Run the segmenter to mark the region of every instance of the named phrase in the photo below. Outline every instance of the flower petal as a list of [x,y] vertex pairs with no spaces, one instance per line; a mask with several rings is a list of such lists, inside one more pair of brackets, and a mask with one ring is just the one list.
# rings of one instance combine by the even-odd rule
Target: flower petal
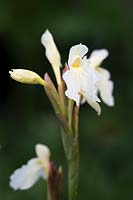
[[93,51],[89,58],[89,59],[91,66],[95,68],[96,67],[100,66],[100,65],[104,59],[108,56],[109,52],[105,49],[100,49],[102,50],[97,50]]
[[81,84],[82,92],[83,96],[84,96],[88,98],[88,97],[93,101],[97,101],[97,93],[98,89],[97,84],[99,80],[98,75],[94,69],[87,65],[86,69],[84,66],[84,69],[82,73],[81,80],[82,80]]
[[[80,102],[80,98],[81,94],[84,100],[82,101],[81,99],[81,103],[85,102],[86,101],[86,97],[92,100],[92,101],[96,101],[98,100],[97,93],[97,83],[99,80],[98,76],[95,70],[92,68],[88,66],[88,63],[87,64],[87,66],[84,66],[81,68],[75,69],[71,68],[68,70],[63,74],[63,78],[67,86],[67,90],[65,93],[68,98],[73,99],[76,103],[78,107]],[[86,65],[86,61],[85,64]]]
[[67,88],[66,92],[65,93],[66,96],[71,99],[75,101],[77,105],[78,106],[79,106],[80,100],[80,86],[81,82],[79,81],[81,81],[80,76],[80,69],[76,70],[72,69],[68,70],[63,74],[63,80],[65,81]]
[[47,58],[51,64],[53,68],[56,78],[58,84],[62,83],[61,82],[61,78],[60,71],[61,61],[60,54],[57,48],[52,35],[47,29],[42,36],[41,39],[42,46],[43,45],[46,49],[46,56]]
[[104,102],[105,103],[109,106],[114,106],[114,98],[112,94],[113,90],[113,83],[110,79],[109,81],[110,76],[110,72],[107,70],[102,68],[98,68],[99,81],[98,82],[98,87],[100,94],[101,97]]
[[95,110],[96,110],[97,114],[100,115],[101,113],[101,108],[99,104],[97,102],[93,101],[89,98],[86,99],[89,105]]
[[15,171],[10,177],[10,186],[15,190],[20,189],[22,190],[27,189],[33,186],[41,176],[42,177],[44,178],[45,176],[43,167],[44,166],[40,163],[38,158],[34,158],[30,160],[29,161],[27,164],[28,165],[24,165],[20,168],[16,170]]
[[111,76],[109,71],[106,69],[99,67],[96,69],[96,71],[99,77],[99,79],[109,80]]
[[42,36],[41,38],[41,42],[46,49],[46,55],[49,61],[52,65],[61,66],[61,60],[60,55],[55,43],[52,35],[49,31],[50,30],[46,30]]
[[88,47],[84,45],[80,44],[77,45],[73,46],[72,46],[69,53],[68,64],[70,68],[71,66],[71,65],[74,61],[76,58],[80,57],[82,59],[88,51]]
[[50,158],[50,151],[48,147],[44,145],[40,144],[37,144],[36,147],[36,153],[39,159],[42,163],[45,171],[46,179],[47,179],[49,172]]
[[103,81],[105,80],[101,80],[99,84],[99,87],[100,95],[104,103],[105,103],[109,106],[114,106],[114,98],[112,94],[113,90],[113,82],[109,80]]

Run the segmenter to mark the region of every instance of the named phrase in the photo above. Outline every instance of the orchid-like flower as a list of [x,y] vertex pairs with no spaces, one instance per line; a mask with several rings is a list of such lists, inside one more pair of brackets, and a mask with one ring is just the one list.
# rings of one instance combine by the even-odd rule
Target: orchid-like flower
[[98,89],[97,87],[97,83],[99,80],[98,76],[95,70],[89,66],[89,63],[85,55],[88,51],[88,48],[84,45],[80,44],[72,47],[71,48],[69,53],[68,64],[69,69],[63,74],[63,78],[67,86],[67,89],[65,93],[67,97],[75,101],[78,107],[81,101],[81,98],[83,98],[83,102],[85,100],[87,100],[88,104],[90,104],[97,112],[99,114],[101,113],[101,109],[99,104],[97,103],[101,101],[100,100],[97,96]]
[[101,113],[101,109],[99,104],[100,100],[97,95],[99,91],[102,99],[107,105],[112,106],[114,105],[114,99],[112,95],[113,87],[113,82],[109,80],[110,78],[110,74],[107,70],[100,68],[100,65],[104,59],[108,56],[108,51],[104,49],[102,50],[95,50],[91,55],[89,59],[85,56],[88,51],[88,48],[84,45],[81,44],[71,47],[69,54],[68,63],[68,67],[69,69],[63,74],[63,78],[67,86],[67,89],[65,93],[67,97],[75,101],[78,107],[80,103],[84,103],[86,100],[90,106],[94,108],[97,111],[98,115]]
[[51,64],[54,71],[55,75],[58,85],[60,85],[61,81],[61,76],[60,72],[61,62],[60,54],[57,48],[52,35],[49,31],[50,30],[46,30],[42,36],[41,38],[41,42],[44,47],[45,47],[46,51],[46,56],[49,61]]
[[43,179],[47,180],[49,175],[50,163],[50,151],[48,147],[44,145],[38,144],[37,143],[35,150],[36,148],[36,152],[37,156],[38,157],[30,159],[26,165],[24,165],[20,168],[16,170],[15,171],[10,177],[10,185],[14,190],[21,189],[21,190],[28,189],[34,185],[38,180],[38,179],[42,177]]
[[107,70],[100,67],[100,66],[102,62],[108,55],[109,54],[107,50],[106,49],[102,49],[100,50],[96,50],[91,53],[93,54],[91,54],[89,59],[90,65],[97,73],[99,80],[97,84],[98,85],[98,89],[100,93],[100,95],[104,103],[105,103],[109,106],[114,106],[114,98],[112,94],[113,90],[113,83],[110,79],[110,72]]

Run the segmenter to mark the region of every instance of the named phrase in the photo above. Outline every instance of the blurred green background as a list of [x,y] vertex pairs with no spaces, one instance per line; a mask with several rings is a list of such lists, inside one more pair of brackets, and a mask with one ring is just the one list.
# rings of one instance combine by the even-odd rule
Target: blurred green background
[[[48,100],[41,86],[19,84],[9,78],[8,71],[12,68],[24,68],[33,70],[42,76],[47,71],[54,79],[52,70],[46,58],[44,49],[40,43],[40,37],[47,27],[52,33],[62,56],[62,64],[67,61],[69,49],[72,45],[80,43],[86,44],[89,48],[91,53],[92,49],[107,48],[110,53],[109,57],[102,65],[110,70],[115,87],[114,94],[116,103],[114,108],[110,108],[102,104],[102,113],[100,117],[87,105],[81,106],[79,127],[80,135],[80,149],[81,153],[80,157],[81,161],[80,173],[79,192],[78,199],[104,200],[133,199],[133,127],[132,117],[133,95],[133,81],[132,77],[133,71],[133,58],[132,54],[133,44],[133,1],[129,0],[103,0],[99,1],[95,0],[78,0],[64,1],[58,0],[52,1],[40,0],[25,0],[21,1],[13,0],[0,0],[0,143],[2,147],[0,154],[0,200],[21,200],[25,199],[30,200],[39,200],[46,199],[45,183],[41,180],[32,188],[26,191],[18,191],[14,192],[9,186],[9,177],[12,172],[30,159],[35,156],[34,147],[36,143],[43,143],[47,145],[51,148],[53,161],[54,159],[57,165],[63,165],[63,181],[66,182],[66,165],[60,137],[60,127]],[[67,193],[66,184],[63,182],[63,190],[62,199],[67,200]]]

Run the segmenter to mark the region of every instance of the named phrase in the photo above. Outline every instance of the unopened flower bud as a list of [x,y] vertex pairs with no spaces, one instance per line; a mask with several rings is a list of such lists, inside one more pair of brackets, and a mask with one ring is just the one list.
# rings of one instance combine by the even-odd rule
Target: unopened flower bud
[[13,70],[9,71],[9,73],[12,79],[13,79],[21,83],[32,84],[39,84],[44,86],[45,82],[38,74],[32,71],[23,69],[11,69]]

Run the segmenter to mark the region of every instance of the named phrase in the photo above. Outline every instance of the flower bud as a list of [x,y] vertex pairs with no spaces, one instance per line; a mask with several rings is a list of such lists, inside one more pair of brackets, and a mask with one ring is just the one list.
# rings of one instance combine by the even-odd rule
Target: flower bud
[[23,69],[11,69],[13,70],[9,71],[9,73],[12,79],[13,79],[21,83],[32,84],[39,84],[44,86],[45,82],[38,74],[32,71]]

